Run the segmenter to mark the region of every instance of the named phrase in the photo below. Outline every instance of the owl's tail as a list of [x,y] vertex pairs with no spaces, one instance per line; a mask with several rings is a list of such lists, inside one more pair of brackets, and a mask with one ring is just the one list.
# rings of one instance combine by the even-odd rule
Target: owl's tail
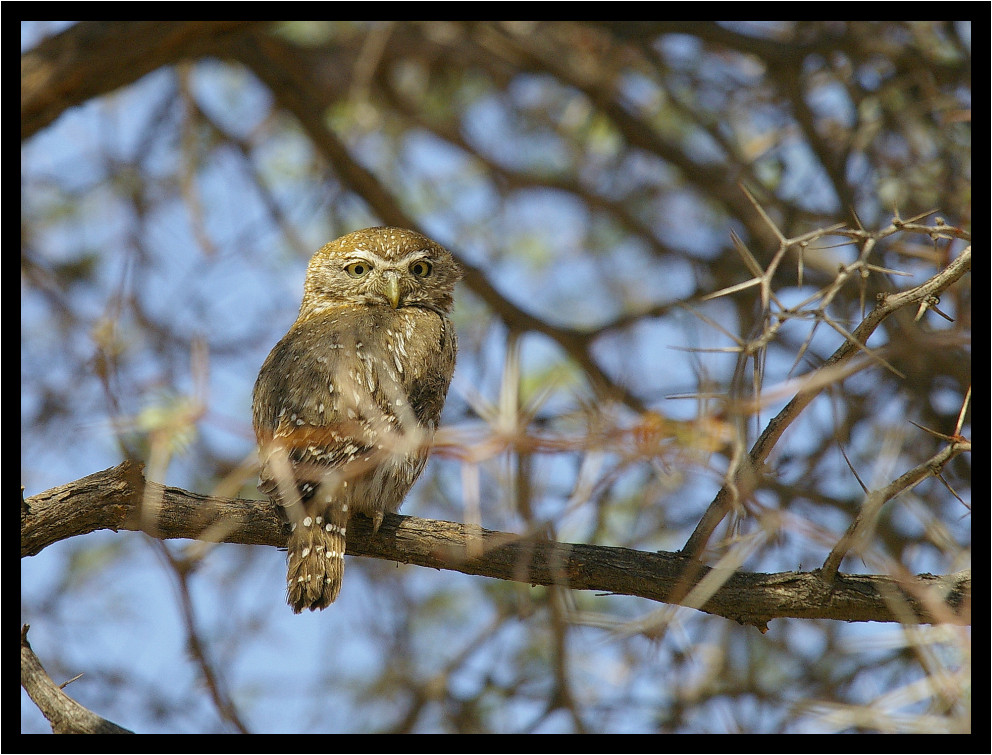
[[320,611],[335,601],[340,591],[344,570],[344,558],[346,547],[346,535],[349,513],[346,506],[332,504],[320,515],[308,515],[296,524],[288,542],[287,553],[288,574],[287,579],[288,603],[297,614],[306,609]]

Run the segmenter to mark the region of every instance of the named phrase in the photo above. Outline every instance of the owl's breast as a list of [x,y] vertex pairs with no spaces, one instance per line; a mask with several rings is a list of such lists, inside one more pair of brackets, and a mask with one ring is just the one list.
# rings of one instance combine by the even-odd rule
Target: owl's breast
[[255,402],[263,416],[256,416],[256,428],[312,425],[319,427],[338,425],[353,430],[356,422],[367,430],[420,427],[432,433],[436,427],[454,367],[455,349],[453,328],[447,318],[432,309],[417,307],[350,306],[332,309],[297,322],[275,347],[261,369],[255,394],[267,394],[272,400]]

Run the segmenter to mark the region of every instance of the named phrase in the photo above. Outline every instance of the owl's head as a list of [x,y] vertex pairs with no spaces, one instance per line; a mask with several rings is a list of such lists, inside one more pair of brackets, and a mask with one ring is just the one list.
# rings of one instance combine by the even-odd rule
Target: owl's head
[[430,239],[414,231],[390,227],[373,227],[349,233],[325,245],[314,254],[308,266],[301,313],[315,314],[323,309],[349,304],[354,305],[388,306],[394,309],[406,306],[425,306],[445,312],[451,309],[453,287],[462,275],[451,253]]

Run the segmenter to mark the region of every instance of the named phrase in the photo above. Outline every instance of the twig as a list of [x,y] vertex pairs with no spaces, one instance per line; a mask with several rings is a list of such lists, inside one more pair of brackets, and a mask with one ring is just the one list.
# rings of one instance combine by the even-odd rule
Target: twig
[[21,685],[51,725],[54,734],[132,734],[135,733],[101,717],[78,703],[63,692],[61,687],[50,678],[27,640],[27,633],[30,627],[25,624],[21,630]]

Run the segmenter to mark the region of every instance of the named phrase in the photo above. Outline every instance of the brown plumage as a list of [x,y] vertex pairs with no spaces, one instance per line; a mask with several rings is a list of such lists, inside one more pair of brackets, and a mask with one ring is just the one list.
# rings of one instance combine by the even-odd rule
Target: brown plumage
[[386,512],[395,512],[425,465],[454,368],[457,339],[447,314],[452,306],[452,289],[461,275],[451,253],[421,234],[397,228],[370,228],[346,235],[318,249],[309,263],[299,318],[265,360],[253,390],[253,420],[262,462],[259,489],[283,507],[292,530],[288,544],[288,602],[295,612],[322,609],[335,600],[341,587],[348,522],[354,512],[371,516],[376,532]]

